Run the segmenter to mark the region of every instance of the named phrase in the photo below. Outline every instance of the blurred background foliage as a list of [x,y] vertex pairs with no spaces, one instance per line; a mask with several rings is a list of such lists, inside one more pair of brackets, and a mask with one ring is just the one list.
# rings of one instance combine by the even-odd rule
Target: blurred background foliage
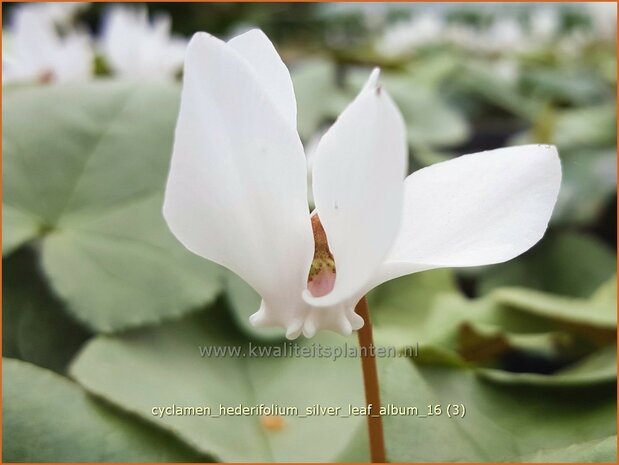
[[[468,408],[465,419],[385,417],[389,461],[616,461],[616,4],[431,4],[347,3],[343,4],[158,3],[147,5],[150,15],[170,15],[173,32],[184,38],[201,29],[226,39],[255,26],[265,30],[291,70],[298,101],[298,127],[310,158],[314,143],[361,87],[372,66],[383,67],[383,82],[407,120],[411,171],[463,154],[521,143],[557,144],[565,176],[547,236],[530,251],[508,263],[476,269],[430,271],[386,283],[369,295],[377,343],[402,348],[419,346],[418,357],[380,360],[382,400],[399,406],[462,403]],[[239,278],[186,252],[169,233],[159,214],[180,90],[179,72],[175,79],[141,76],[137,82],[114,71],[97,46],[95,76],[78,83],[3,83],[3,427],[4,461],[343,461],[368,460],[364,418],[285,418],[283,430],[270,430],[256,417],[154,417],[152,406],[276,403],[280,405],[362,405],[363,397],[358,359],[212,359],[199,357],[198,345],[283,344],[281,331],[252,329],[246,318],[258,308],[258,297]],[[80,8],[72,20],[97,43],[109,5],[97,3]],[[4,55],[11,43],[11,17],[22,5],[4,4]],[[326,334],[298,344],[356,344],[355,339]]]

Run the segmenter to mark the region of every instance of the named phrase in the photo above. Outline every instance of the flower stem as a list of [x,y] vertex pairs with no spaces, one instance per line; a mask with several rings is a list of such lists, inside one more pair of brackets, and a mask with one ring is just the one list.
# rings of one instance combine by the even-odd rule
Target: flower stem
[[382,421],[380,414],[380,396],[374,345],[372,327],[369,315],[367,299],[364,296],[357,304],[355,310],[363,319],[365,323],[363,327],[358,331],[359,344],[361,348],[361,358],[365,392],[366,404],[372,406],[370,414],[367,417],[370,447],[371,459],[371,463],[385,463],[386,459]]

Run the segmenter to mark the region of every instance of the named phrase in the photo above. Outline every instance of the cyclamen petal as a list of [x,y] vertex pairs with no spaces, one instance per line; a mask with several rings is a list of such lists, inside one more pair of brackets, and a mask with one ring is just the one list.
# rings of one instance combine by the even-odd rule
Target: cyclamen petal
[[407,160],[406,132],[402,116],[387,92],[378,82],[379,72],[375,70],[358,96],[344,111],[319,142],[313,165],[313,191],[316,210],[324,227],[337,269],[334,290],[326,296],[316,297],[307,292],[303,296],[307,303],[317,306],[333,306],[357,294],[369,281],[388,252],[398,231],[401,216]]
[[285,65],[277,53],[273,45],[261,30],[253,29],[230,40],[228,44],[244,57],[254,70],[262,86],[269,94],[274,104],[292,127],[296,128],[296,116],[297,112],[295,96],[291,77]]
[[274,317],[278,313],[278,308],[271,308],[263,301],[258,311],[250,316],[250,323],[257,327],[272,327],[279,326],[286,329],[286,338],[295,339],[302,334],[309,339],[321,330],[327,330],[347,336],[351,334],[353,330],[359,330],[363,325],[363,319],[355,313],[354,308],[361,296],[357,296],[331,307],[313,307],[299,300],[299,307],[285,309],[287,313],[296,316],[284,323]]
[[116,6],[109,9],[106,16],[102,34],[101,49],[114,73],[125,77],[136,78],[161,79],[174,79],[182,64],[187,46],[186,39],[172,35],[171,30],[171,21],[169,16],[161,13],[150,22],[146,8],[132,8],[121,6]]
[[17,6],[7,31],[7,45],[3,58],[3,83],[22,82],[45,83],[72,82],[85,81],[92,77],[94,56],[90,36],[84,31],[73,29],[61,36],[57,30],[56,21],[60,19],[54,9],[47,4]]
[[561,179],[561,167],[556,147],[547,145],[528,145],[500,149],[463,156],[422,169],[410,175],[405,182],[405,204],[402,225],[392,249],[375,276],[373,285],[410,273],[437,268],[479,266],[503,262],[520,255],[538,242],[546,230],[558,195]]
[[164,216],[172,232],[188,249],[235,272],[255,289],[265,301],[264,324],[288,328],[294,326],[305,315],[301,294],[307,284],[307,276],[313,253],[313,243],[309,212],[307,207],[306,162],[299,136],[270,99],[270,94],[247,61],[225,42],[203,33],[194,36],[188,48],[184,74],[184,80],[172,158],[163,208]]

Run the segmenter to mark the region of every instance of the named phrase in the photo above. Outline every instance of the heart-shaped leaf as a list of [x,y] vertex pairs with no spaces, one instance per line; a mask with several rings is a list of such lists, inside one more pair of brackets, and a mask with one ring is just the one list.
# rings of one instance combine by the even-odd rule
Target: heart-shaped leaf
[[3,358],[3,459],[7,462],[202,462],[210,458],[193,451],[170,435],[90,397],[76,384],[52,372],[21,361]]
[[523,288],[502,288],[492,292],[491,297],[497,302],[528,312],[560,321],[590,326],[614,331],[617,325],[616,305],[612,305],[608,302],[599,303],[591,299],[575,299]]
[[[518,462],[534,457],[548,456],[554,461],[565,462],[598,460],[611,463],[616,460],[616,443],[608,444],[605,439],[616,434],[616,393],[613,385],[598,385],[588,389],[572,388],[528,387],[492,384],[479,379],[472,370],[418,365],[404,359],[395,359],[382,364],[381,371],[383,405],[398,408],[417,407],[419,415],[394,414],[384,418],[389,462]],[[593,447],[588,451],[580,447],[581,454],[573,455],[570,446],[590,442],[597,444],[603,442],[604,447]]]
[[[88,390],[129,411],[172,432],[195,448],[224,461],[334,461],[347,459],[342,455],[350,451],[350,444],[358,440],[357,434],[365,435],[365,418],[321,415],[304,417],[286,412],[274,412],[275,416],[267,416],[257,410],[245,415],[219,415],[221,406],[234,408],[278,405],[282,408],[294,407],[304,416],[306,408],[318,404],[323,407],[340,407],[342,415],[347,412],[347,405],[363,405],[363,394],[359,358],[293,357],[290,350],[309,351],[320,345],[325,348],[352,342],[345,338],[327,335],[295,345],[289,341],[276,345],[251,345],[234,330],[232,321],[217,309],[154,328],[130,331],[118,336],[97,338],[86,347],[72,367],[72,376]],[[153,414],[153,409],[174,406],[186,407],[209,407],[211,416],[173,416]],[[253,354],[251,347],[274,352],[270,356]],[[362,460],[366,445],[354,451],[356,460]]]
[[219,291],[221,272],[218,267],[187,252],[170,234],[161,216],[162,195],[171,151],[173,130],[178,104],[178,87],[171,84],[112,82],[103,81],[79,85],[23,88],[5,92],[3,109],[5,124],[3,132],[4,229],[9,235],[9,251],[26,241],[40,238],[43,265],[54,289],[68,304],[68,310],[94,330],[111,331],[154,322],[184,313],[211,301]]

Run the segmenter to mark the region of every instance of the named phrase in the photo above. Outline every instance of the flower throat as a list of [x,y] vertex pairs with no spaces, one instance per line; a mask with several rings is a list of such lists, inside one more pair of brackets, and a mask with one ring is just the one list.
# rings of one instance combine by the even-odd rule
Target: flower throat
[[334,259],[329,249],[327,237],[318,215],[315,214],[311,216],[311,222],[314,238],[315,247],[313,260],[310,269],[308,277],[308,289],[314,297],[321,297],[330,293],[333,288],[335,283],[336,271]]

